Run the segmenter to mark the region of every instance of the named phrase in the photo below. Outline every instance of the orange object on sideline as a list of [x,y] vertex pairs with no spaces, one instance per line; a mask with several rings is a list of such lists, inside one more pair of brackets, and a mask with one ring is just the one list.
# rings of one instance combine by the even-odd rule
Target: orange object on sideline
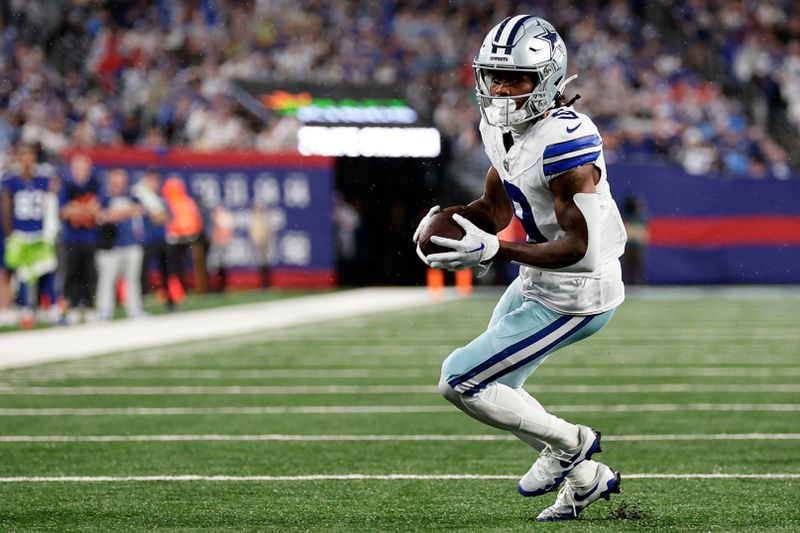
[[467,296],[471,294],[473,289],[472,269],[463,269],[455,272],[455,285],[459,294],[463,296]]
[[181,179],[176,177],[169,177],[162,186],[162,192],[169,209],[171,216],[167,224],[167,233],[168,241],[182,240],[187,241],[195,237],[201,232],[203,225],[202,218],[198,207],[194,200],[189,196]]
[[185,292],[180,280],[175,274],[168,276],[167,286],[170,298],[172,302],[177,303],[181,303],[185,298]]
[[434,300],[439,300],[443,297],[444,285],[444,271],[437,269],[429,268],[427,271],[427,285],[430,296]]
[[126,285],[123,279],[117,279],[116,290],[119,303],[124,305],[126,298]]

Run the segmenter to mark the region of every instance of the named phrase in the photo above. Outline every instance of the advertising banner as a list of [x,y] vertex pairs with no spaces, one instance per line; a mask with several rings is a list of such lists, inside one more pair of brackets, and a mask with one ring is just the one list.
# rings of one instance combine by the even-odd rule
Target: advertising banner
[[[329,287],[336,284],[335,255],[332,224],[333,160],[326,157],[266,154],[248,151],[201,153],[179,149],[161,152],[126,149],[95,149],[90,152],[101,181],[110,168],[123,167],[130,173],[133,184],[147,168],[155,168],[164,179],[177,174],[186,184],[187,189],[204,211],[207,225],[214,209],[220,205],[233,216],[234,238],[225,248],[222,260],[230,272],[230,282],[240,286],[256,285],[260,255],[267,254],[273,286],[294,287]],[[255,249],[251,237],[251,222],[255,208],[264,210],[270,235],[267,251]]]
[[664,284],[755,284],[800,283],[800,179],[786,180],[726,179],[721,177],[688,175],[676,165],[628,164],[611,164],[608,170],[613,193],[622,208],[627,198],[634,197],[644,201],[649,237],[644,256],[646,277],[649,283]]

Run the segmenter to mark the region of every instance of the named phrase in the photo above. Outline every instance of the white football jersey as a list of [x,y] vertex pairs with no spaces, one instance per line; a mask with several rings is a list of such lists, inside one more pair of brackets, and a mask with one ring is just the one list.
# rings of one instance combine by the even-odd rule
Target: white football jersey
[[624,251],[626,232],[619,212],[610,192],[602,148],[602,140],[596,126],[587,116],[576,111],[571,107],[561,107],[551,112],[518,135],[514,134],[514,144],[507,152],[504,145],[502,129],[481,122],[480,129],[486,152],[499,175],[530,243],[540,243],[562,239],[566,234],[558,223],[554,209],[553,195],[549,188],[550,180],[581,165],[592,163],[599,169],[601,176],[596,188],[602,213],[601,246],[599,267],[594,272],[572,272],[556,269],[551,270],[522,265],[520,269],[524,297],[535,300],[562,314],[585,315],[600,313],[615,307],[625,300],[619,258]]

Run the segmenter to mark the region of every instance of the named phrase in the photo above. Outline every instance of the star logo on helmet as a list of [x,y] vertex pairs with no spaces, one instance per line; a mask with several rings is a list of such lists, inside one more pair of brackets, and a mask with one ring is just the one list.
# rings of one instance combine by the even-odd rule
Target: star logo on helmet
[[[559,37],[557,33],[548,28],[543,28],[545,29],[545,33],[535,36],[535,38],[545,41],[549,43],[550,50],[551,56],[555,49]],[[531,47],[532,51],[538,51],[538,49],[534,49]]]

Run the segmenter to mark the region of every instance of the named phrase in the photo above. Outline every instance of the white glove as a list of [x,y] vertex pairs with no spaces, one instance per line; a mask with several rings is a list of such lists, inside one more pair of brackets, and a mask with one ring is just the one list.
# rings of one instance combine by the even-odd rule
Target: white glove
[[460,215],[454,213],[453,220],[466,230],[466,235],[460,240],[456,240],[435,236],[430,237],[433,243],[454,250],[450,252],[437,253],[426,256],[430,267],[455,271],[475,267],[482,263],[491,261],[498,252],[500,246],[498,237],[482,230]]
[[417,243],[416,246],[416,252],[418,256],[421,260],[424,263],[428,266],[430,266],[430,263],[428,259],[424,254],[421,249],[419,243]]
[[[433,216],[441,210],[440,205],[435,205],[437,206],[432,207],[419,223],[413,235],[413,242],[417,245],[421,235],[429,225]],[[424,257],[418,247],[418,255]]]

